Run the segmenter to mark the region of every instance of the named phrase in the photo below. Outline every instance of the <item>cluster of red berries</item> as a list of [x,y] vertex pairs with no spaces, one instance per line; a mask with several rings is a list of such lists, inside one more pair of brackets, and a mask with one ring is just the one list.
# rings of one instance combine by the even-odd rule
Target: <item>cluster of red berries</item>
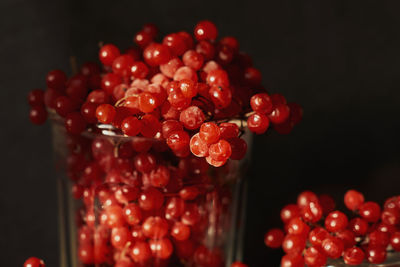
[[[135,46],[121,52],[119,48],[113,44],[101,45],[99,56],[102,66],[90,62],[83,64],[78,73],[69,78],[60,70],[49,71],[46,78],[47,91],[35,89],[29,93],[30,118],[33,123],[42,125],[46,120],[48,110],[54,111],[60,116],[64,118],[66,130],[72,134],[79,134],[100,124],[109,124],[126,136],[140,136],[165,140],[171,150],[179,157],[186,157],[191,152],[200,157],[205,157],[208,163],[214,166],[221,166],[229,159],[241,159],[246,153],[246,144],[240,137],[246,124],[252,132],[260,134],[266,132],[271,122],[279,133],[289,133],[302,116],[302,109],[296,103],[287,103],[285,98],[279,94],[268,94],[261,84],[261,72],[252,66],[251,57],[239,51],[239,43],[235,37],[224,37],[217,40],[218,30],[211,21],[201,21],[195,26],[194,37],[185,31],[168,34],[160,42],[156,41],[158,30],[153,24],[147,24],[134,37]],[[236,122],[236,126],[228,122],[232,120]]]
[[328,195],[318,195],[309,191],[304,191],[298,196],[297,204],[290,204],[281,209],[281,218],[284,224],[284,230],[277,228],[269,230],[265,236],[265,243],[268,247],[275,248],[282,247],[286,255],[282,257],[281,267],[302,267],[306,265],[310,267],[326,266],[328,259],[342,259],[347,265],[359,265],[365,261],[375,264],[383,263],[386,259],[387,252],[391,250],[400,251],[400,196],[392,197],[386,200],[383,209],[375,202],[369,201],[365,202],[363,194],[354,190],[349,190],[344,197],[344,203],[351,212],[350,216],[335,209],[335,201]]

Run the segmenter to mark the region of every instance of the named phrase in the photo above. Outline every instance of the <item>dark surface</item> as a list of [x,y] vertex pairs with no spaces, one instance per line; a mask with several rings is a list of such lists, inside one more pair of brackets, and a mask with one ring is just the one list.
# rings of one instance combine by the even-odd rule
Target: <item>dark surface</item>
[[43,87],[45,73],[52,68],[68,69],[69,55],[76,55],[80,61],[97,57],[97,41],[115,42],[123,47],[130,45],[133,35],[143,23],[151,21],[159,25],[163,33],[184,29],[191,30],[198,20],[206,18],[214,20],[219,27],[221,35],[235,35],[241,42],[241,48],[255,57],[255,65],[261,69],[265,85],[286,95],[289,100],[301,103],[305,110],[304,122],[289,136],[279,136],[273,133],[256,139],[257,144],[253,152],[253,165],[249,179],[248,224],[245,253],[245,261],[251,266],[276,266],[280,252],[272,252],[263,245],[263,234],[270,226],[279,226],[279,209],[290,201],[294,201],[297,193],[304,188],[332,194],[339,200],[347,188],[354,186],[365,191],[368,199],[381,201],[387,196],[400,192],[400,119],[400,70],[399,1],[242,1],[235,3],[231,1],[79,1],[1,0],[0,5],[0,56],[1,136],[0,241],[1,266],[21,266],[25,258],[34,255],[44,258],[49,266],[58,266],[55,178],[51,175],[52,165],[49,126],[33,127],[27,119],[28,109],[25,100],[27,92],[36,87]]

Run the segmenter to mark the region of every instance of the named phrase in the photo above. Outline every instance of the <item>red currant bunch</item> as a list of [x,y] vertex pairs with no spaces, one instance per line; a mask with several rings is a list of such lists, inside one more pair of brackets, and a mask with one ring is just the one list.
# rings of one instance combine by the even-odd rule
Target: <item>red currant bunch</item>
[[304,191],[298,196],[297,204],[290,204],[281,209],[281,218],[284,224],[284,230],[277,228],[269,230],[265,236],[265,244],[272,249],[282,247],[286,255],[282,257],[281,266],[291,266],[302,267],[306,265],[313,267],[326,266],[328,260],[341,258],[347,265],[359,265],[365,261],[375,264],[379,264],[385,261],[388,250],[400,251],[400,234],[398,230],[400,225],[400,195],[387,199],[382,209],[376,202],[369,201],[365,202],[363,194],[355,190],[348,190],[344,197],[344,203],[348,210],[347,215],[341,211],[335,210],[335,203],[332,197],[325,195],[317,195],[310,191]]
[[239,160],[245,156],[247,144],[241,137],[247,128],[257,134],[265,133],[271,122],[277,132],[286,134],[290,132],[295,124],[299,123],[302,117],[302,108],[294,103],[287,103],[285,98],[279,94],[268,94],[261,84],[261,72],[252,65],[249,55],[239,51],[239,41],[233,37],[223,37],[218,40],[218,29],[213,22],[205,20],[199,22],[194,28],[193,35],[183,31],[168,34],[158,41],[157,35],[159,31],[155,25],[147,24],[133,36],[135,46],[122,50],[112,43],[102,45],[98,54],[102,66],[92,62],[84,63],[76,74],[70,77],[60,70],[51,70],[46,77],[47,91],[36,89],[29,93],[28,100],[31,106],[30,119],[34,124],[44,124],[49,113],[63,118],[66,130],[71,134],[78,135],[85,131],[97,131],[100,125],[108,125],[120,135],[162,139],[176,156],[184,158],[191,153],[199,157],[204,157],[209,164],[216,167],[224,165],[228,159]]

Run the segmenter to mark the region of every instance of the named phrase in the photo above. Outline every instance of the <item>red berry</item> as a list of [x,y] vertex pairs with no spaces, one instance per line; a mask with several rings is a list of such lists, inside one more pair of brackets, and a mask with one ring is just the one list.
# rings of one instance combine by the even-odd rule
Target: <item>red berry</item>
[[333,232],[337,232],[346,228],[348,224],[348,220],[347,216],[343,213],[339,211],[334,211],[330,213],[329,213],[325,220],[325,227],[328,231]]
[[283,256],[281,260],[281,267],[304,267],[304,259],[301,254],[287,254]]
[[386,209],[382,212],[381,216],[382,222],[386,224],[387,225],[396,225],[400,223],[400,213],[399,209],[395,208],[391,208],[393,209]]
[[244,264],[241,262],[233,262],[230,267],[248,267],[248,265]]
[[165,36],[163,40],[163,44],[169,48],[171,52],[174,56],[179,56],[183,55],[188,48],[187,49],[186,38],[181,35],[176,33],[172,33],[170,34]]
[[180,222],[175,222],[171,229],[171,236],[175,239],[179,241],[183,241],[188,239],[190,235],[190,227]]
[[322,267],[326,265],[327,258],[319,248],[313,246],[311,247],[310,247],[305,251],[304,256],[305,264],[310,267]]
[[232,153],[231,154],[230,158],[234,160],[240,160],[244,158],[246,154],[247,150],[247,145],[246,141],[241,138],[237,137],[233,138],[231,138],[227,140],[231,146]]
[[131,74],[134,78],[141,79],[145,79],[149,72],[149,69],[146,64],[140,61],[136,61],[135,63],[134,61],[130,68]]
[[167,220],[160,217],[154,217],[150,216],[144,221],[142,225],[142,229],[143,233],[146,237],[154,239],[158,239],[162,238],[167,235],[169,226]]
[[204,63],[204,59],[203,55],[199,53],[194,50],[189,50],[185,52],[182,58],[184,64],[189,67],[196,71],[201,69]]
[[141,153],[134,157],[134,163],[135,169],[143,173],[147,173],[154,169],[156,166],[156,160],[155,156],[149,153]]
[[314,223],[318,222],[321,218],[323,214],[322,208],[318,202],[310,202],[309,205],[301,209],[301,213],[302,217],[305,221]]
[[294,204],[289,204],[282,209],[280,213],[281,219],[285,224],[289,222],[292,219],[300,216],[300,210],[298,206]]
[[123,77],[129,77],[131,74],[131,70],[133,63],[134,65],[134,60],[132,56],[129,54],[123,54],[114,59],[112,66],[113,72]]
[[197,84],[193,81],[188,79],[184,79],[179,81],[179,87],[184,97],[188,98],[192,98],[196,96],[197,94]]
[[304,191],[298,195],[297,201],[297,205],[301,208],[303,208],[309,206],[310,203],[313,202],[315,203],[319,201],[317,195],[314,193],[310,191]]
[[[245,68],[244,79],[249,85],[255,86],[261,84],[262,77],[261,72],[257,69],[253,67]],[[275,101],[274,104],[276,104]]]
[[120,51],[119,50],[115,45],[111,44],[107,44],[103,46],[102,47],[99,52],[99,59],[102,63],[103,65],[107,66],[111,66],[114,60],[120,55]]
[[238,40],[234,37],[230,36],[228,36],[221,38],[219,41],[220,44],[228,46],[236,53],[239,51],[239,44]]
[[144,113],[151,113],[158,105],[159,104],[156,97],[152,94],[147,92],[142,92],[144,93],[139,94],[139,109]]
[[364,202],[364,198],[363,194],[355,190],[350,190],[348,191],[347,191],[344,197],[344,202],[347,208],[354,211],[354,210],[358,210],[360,207]]
[[28,258],[25,262],[23,267],[45,267],[45,265],[44,261],[38,258],[34,257],[29,257],[31,258]]
[[366,202],[360,206],[359,210],[360,216],[369,222],[376,222],[380,219],[381,215],[381,211],[380,207],[377,203],[373,202]]
[[75,134],[79,134],[83,132],[86,128],[86,122],[82,115],[78,112],[72,112],[67,115],[65,119],[65,124],[66,130],[70,133]]
[[366,251],[366,257],[368,261],[368,262],[376,264],[383,263],[386,259],[386,249],[382,247],[368,247]]
[[28,102],[31,107],[35,106],[44,105],[44,91],[40,89],[36,89],[31,91],[30,91],[28,95]]
[[112,73],[106,73],[102,78],[101,85],[102,89],[106,91],[108,95],[112,95],[115,87],[123,82],[120,76],[116,74]]
[[168,138],[171,133],[175,131],[181,131],[183,130],[183,126],[182,125],[179,121],[175,120],[167,120],[162,123],[162,134],[164,138]]
[[170,148],[174,151],[180,151],[186,148],[188,148],[190,140],[189,139],[189,135],[184,131],[173,131],[167,139],[167,143]]
[[131,258],[136,262],[141,263],[143,263],[147,261],[151,258],[152,252],[148,243],[143,241],[138,241],[134,243],[135,244],[131,247],[130,254]]
[[47,73],[46,80],[47,87],[58,91],[61,92],[65,89],[66,84],[67,80],[67,76],[66,75],[63,71],[59,70],[53,70]]
[[279,248],[282,244],[283,241],[285,237],[284,233],[281,229],[277,228],[275,228],[270,230],[265,234],[264,241],[266,246],[273,248]]
[[171,58],[171,54],[169,48],[165,45],[157,43],[152,43],[146,47],[143,53],[143,57],[146,63],[151,66],[158,66],[167,63],[170,59]]
[[109,124],[113,121],[116,115],[116,111],[114,107],[112,105],[108,104],[103,104],[99,106],[98,106],[96,110],[96,116],[98,120],[102,123]]
[[325,228],[319,227],[315,227],[315,228],[311,230],[308,237],[311,244],[315,246],[320,247],[322,246],[322,242],[329,236],[329,232],[324,229]]
[[288,254],[297,253],[301,253],[304,249],[306,244],[306,240],[303,236],[297,235],[287,234],[289,235],[286,235],[283,241],[282,246],[283,250]]
[[203,40],[215,40],[218,34],[218,31],[215,25],[215,24],[210,21],[206,20],[202,21],[200,21],[196,26],[194,30],[194,33],[195,37],[198,41]]
[[269,126],[269,120],[267,116],[261,113],[253,113],[247,120],[247,125],[250,131],[251,131],[257,134],[262,134],[266,132]]
[[271,99],[268,94],[264,93],[260,93],[252,96],[250,102],[251,106],[254,111],[259,112],[264,114],[268,114],[272,112],[273,108],[272,100]]
[[91,92],[89,94],[86,99],[87,102],[96,104],[101,105],[99,104],[104,104],[109,102],[109,97],[105,91],[100,89],[98,90],[94,90]]
[[330,212],[334,211],[336,205],[334,200],[330,195],[324,194],[322,194],[318,196],[318,200],[323,210],[323,213],[325,216],[329,214]]
[[347,249],[346,249],[343,255],[344,262],[349,265],[360,265],[364,261],[365,255],[362,249],[361,249],[357,247],[352,247]]
[[232,152],[230,144],[225,140],[222,139],[217,142],[217,143],[210,145],[209,150],[209,155],[213,160],[218,161],[225,161],[230,157]]
[[387,233],[375,230],[368,235],[369,239],[369,246],[376,246],[385,247],[389,244],[390,240],[390,235]]
[[76,104],[69,98],[65,96],[61,96],[57,98],[55,104],[55,109],[57,113],[58,114],[63,117],[64,117],[69,113],[73,111],[76,106]]
[[332,236],[328,236],[322,243],[322,249],[325,254],[326,255],[330,258],[335,259],[339,258],[342,254],[344,250],[344,245],[342,240],[336,237]]
[[153,138],[161,129],[161,124],[158,119],[158,118],[151,114],[147,114],[143,116],[141,120],[142,125],[141,130],[141,134],[145,137],[149,138]]
[[139,31],[134,37],[134,42],[139,46],[142,48],[143,48],[150,44],[153,40],[154,36],[150,33],[147,32],[143,30],[141,31]]
[[400,251],[400,232],[396,232],[392,234],[390,239],[390,243],[394,250],[396,251]]
[[47,113],[46,108],[40,105],[38,106],[33,106],[30,110],[29,117],[32,123],[37,124],[35,125],[40,125],[46,122],[47,117]]
[[191,137],[190,142],[190,149],[193,154],[198,157],[204,157],[208,156],[208,152],[209,148],[208,144],[201,138],[199,133],[196,134]]
[[211,86],[229,87],[229,79],[228,75],[226,71],[221,69],[215,69],[217,70],[212,70],[208,72],[207,77],[207,84]]
[[309,228],[307,224],[303,222],[303,220],[299,217],[298,217],[290,220],[288,224],[286,226],[287,231],[289,234],[302,235],[307,235],[309,230]]
[[150,240],[149,243],[153,256],[160,259],[166,259],[170,258],[173,252],[173,246],[171,242],[168,238],[162,238],[164,239],[156,240]]
[[134,203],[130,203],[126,205],[123,210],[123,215],[125,219],[126,222],[130,225],[135,225],[139,224],[142,219],[142,213],[138,205]]
[[111,232],[111,243],[113,246],[114,247],[118,249],[123,249],[126,245],[128,241],[129,243],[132,239],[132,237],[131,232],[130,232],[128,227],[116,227],[118,228],[113,228]]
[[185,66],[181,66],[183,67],[178,68],[174,74],[173,78],[175,82],[176,81],[180,81],[184,79],[187,79],[192,80],[196,82],[198,81],[198,77],[196,71],[195,71],[189,67]]
[[196,46],[195,50],[202,55],[203,55],[205,60],[209,60],[213,59],[215,54],[215,50],[214,45],[209,42],[210,41],[203,40],[199,42],[198,42]]
[[195,106],[190,106],[182,111],[179,119],[180,121],[186,129],[193,130],[197,129],[201,126],[205,119],[205,116],[203,112],[199,107]]
[[345,249],[354,246],[356,243],[356,237],[354,233],[351,230],[345,229],[336,233],[336,237],[340,238],[343,242],[344,246]]
[[366,220],[356,217],[358,218],[353,218],[349,223],[349,229],[357,236],[362,236],[366,234],[368,229],[368,223]]
[[161,192],[154,188],[149,188],[142,192],[139,197],[139,205],[143,210],[147,211],[152,210],[156,210],[162,207],[164,201],[164,197],[162,193]]
[[160,65],[160,71],[166,76],[173,79],[174,75],[179,68],[183,66],[183,64],[181,60],[179,58],[175,57],[175,58],[170,59],[167,63]]
[[125,134],[129,136],[134,136],[138,135],[141,130],[142,126],[141,121],[137,119],[137,118],[133,116],[129,116],[124,119],[121,124],[121,129],[123,132]]
[[284,104],[277,104],[279,105],[275,105],[273,110],[272,111],[268,116],[268,117],[272,123],[277,124],[285,123],[284,122],[288,119],[290,114],[290,110],[288,106]]

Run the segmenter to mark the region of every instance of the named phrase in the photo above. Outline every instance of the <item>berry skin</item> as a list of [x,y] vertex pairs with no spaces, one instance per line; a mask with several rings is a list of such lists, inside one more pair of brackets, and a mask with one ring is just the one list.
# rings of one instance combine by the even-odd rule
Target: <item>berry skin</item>
[[86,122],[82,115],[78,112],[72,112],[67,115],[65,119],[65,126],[67,131],[72,134],[79,134],[83,132],[86,128],[87,123]]
[[40,89],[36,89],[31,91],[30,91],[28,95],[28,102],[31,107],[40,105],[44,105],[44,91]]
[[323,213],[322,208],[318,202],[310,202],[309,205],[303,208],[302,207],[301,214],[302,218],[307,222],[317,223],[322,217]]
[[162,259],[166,259],[170,258],[173,252],[173,246],[171,242],[168,238],[162,238],[164,239],[154,240],[150,240],[149,242],[150,248],[154,257],[157,258]]
[[147,261],[151,258],[152,252],[148,243],[143,241],[138,241],[134,243],[135,244],[131,247],[130,254],[131,258],[136,262],[141,263],[143,263]]
[[135,78],[140,79],[144,79],[147,75],[149,73],[149,69],[146,64],[140,61],[133,62],[130,69],[131,75]]
[[103,104],[99,106],[98,106],[96,110],[96,116],[98,120],[102,123],[106,124],[110,124],[114,119],[116,115],[116,111],[114,107],[112,105],[108,104]]
[[125,55],[121,55],[114,59],[112,66],[113,72],[123,77],[129,77],[131,74],[131,70],[133,63],[134,65],[134,60],[132,56],[128,54],[123,54]]
[[309,227],[308,227],[306,223],[304,223],[300,217],[298,217],[290,220],[288,224],[286,225],[287,229],[287,232],[290,234],[300,235],[304,234],[308,234]]
[[366,251],[366,257],[368,261],[368,262],[376,264],[383,263],[386,259],[386,249],[382,247],[368,247]]
[[171,52],[174,56],[180,56],[184,54],[187,49],[187,45],[185,41],[185,37],[176,33],[172,33],[170,34],[165,36],[163,40],[163,44],[169,48]]
[[344,245],[342,240],[336,237],[330,236],[328,236],[322,243],[322,249],[325,254],[330,258],[335,259],[339,258],[342,254],[344,250]]
[[189,135],[184,131],[175,131],[171,133],[167,139],[167,143],[170,148],[174,151],[180,151],[186,148],[188,148],[190,140],[189,139]]
[[204,157],[208,156],[208,152],[209,148],[208,144],[201,138],[199,133],[196,134],[191,137],[190,142],[190,149],[193,154],[198,157]]
[[208,72],[206,80],[208,85],[212,86],[229,87],[229,78],[227,72],[221,69],[215,69],[217,70],[212,70]]
[[65,96],[61,96],[57,98],[55,104],[55,109],[57,113],[58,114],[63,117],[64,117],[69,113],[73,111],[75,105],[71,99]]
[[278,228],[275,228],[270,230],[265,234],[264,241],[264,242],[267,247],[274,248],[279,248],[282,244],[283,241],[285,237],[284,233],[282,230]]
[[395,208],[391,208],[393,209],[387,209],[382,212],[381,217],[382,222],[386,224],[387,225],[396,225],[400,223],[400,214],[399,209]]
[[179,68],[183,66],[183,64],[181,60],[179,58],[175,57],[175,58],[170,59],[167,63],[160,65],[160,70],[166,77],[173,78],[174,76],[174,75]]
[[195,37],[198,41],[205,40],[210,40],[212,41],[216,39],[218,34],[218,31],[215,25],[215,24],[210,21],[206,20],[202,21],[201,21],[195,26],[194,33]]
[[313,247],[310,247],[305,251],[304,256],[305,264],[310,267],[321,267],[325,266],[327,259],[326,257],[320,249],[316,247],[312,246]]
[[288,254],[297,253],[301,253],[305,247],[306,245],[306,240],[304,237],[297,235],[287,234],[289,235],[286,235],[283,241],[282,246],[283,250]]
[[247,125],[250,131],[251,131],[257,134],[262,134],[266,132],[269,126],[269,120],[267,116],[261,113],[253,113],[247,120]]
[[203,123],[200,128],[199,136],[202,140],[208,144],[213,144],[217,142],[220,138],[220,128],[215,123],[211,122],[205,122],[207,123]]
[[191,80],[187,79],[182,79],[184,80],[180,80],[179,83],[178,87],[179,87],[182,94],[185,98],[192,98],[196,96],[197,94],[197,86],[195,82]]
[[369,239],[369,246],[373,246],[374,247],[376,246],[385,247],[389,244],[390,240],[390,235],[387,233],[375,230],[368,235]]
[[53,70],[49,72],[46,77],[46,83],[48,88],[51,88],[60,92],[62,92],[65,88],[66,83],[67,81],[67,77],[65,73],[63,71],[59,70]]
[[136,35],[134,37],[134,42],[139,46],[142,48],[146,47],[149,44],[153,41],[154,36],[151,34],[143,30],[136,33]]
[[225,161],[231,156],[232,152],[231,146],[230,145],[228,141],[221,139],[223,140],[219,140],[217,143],[210,145],[209,150],[209,155],[211,158],[212,159],[216,161]]
[[361,249],[357,247],[352,247],[347,249],[346,249],[343,255],[344,262],[349,265],[360,265],[364,261],[365,255],[362,249]]
[[142,219],[142,213],[138,205],[134,203],[130,203],[124,207],[123,211],[123,215],[125,219],[126,222],[130,225],[135,225],[139,224]]
[[139,205],[142,209],[146,211],[155,210],[161,208],[164,202],[164,197],[162,193],[156,189],[154,188],[149,188],[141,193],[139,197]]
[[184,241],[188,239],[190,235],[190,227],[180,222],[175,222],[171,229],[171,236],[176,240],[180,241]]
[[158,106],[157,99],[153,94],[146,92],[142,92],[144,93],[139,94],[139,109],[144,113],[150,113]]
[[214,45],[209,42],[210,41],[203,40],[199,42],[198,42],[195,48],[196,52],[197,52],[202,55],[203,55],[204,59],[208,61],[213,59],[215,54],[215,49]]
[[27,259],[24,264],[23,267],[45,267],[45,265],[44,261],[38,258],[34,257],[31,257]]
[[355,190],[351,190],[347,191],[344,197],[344,202],[347,208],[353,211],[358,210],[360,207],[364,202],[364,198],[363,194]]
[[281,260],[281,267],[304,267],[304,259],[301,254],[287,254],[283,256]]
[[101,84],[102,89],[106,91],[108,95],[112,95],[115,87],[121,84],[122,82],[122,80],[120,76],[116,74],[112,73],[107,73],[102,77]]
[[153,67],[161,65],[166,63],[170,60],[171,56],[171,54],[169,48],[165,45],[156,43],[152,43],[146,47],[143,53],[143,57],[145,61],[148,65]]
[[272,112],[273,108],[273,106],[271,98],[265,93],[261,93],[252,96],[250,102],[251,106],[254,111],[259,112],[264,114],[268,114]]
[[282,209],[280,213],[281,219],[285,224],[289,222],[290,220],[299,216],[300,216],[300,210],[298,206],[293,204],[289,204]]
[[337,232],[346,228],[348,224],[348,220],[347,216],[343,213],[339,211],[335,211],[330,213],[329,213],[325,220],[325,227],[328,231],[333,232]]
[[47,112],[45,108],[45,107],[38,105],[40,106],[33,106],[30,110],[29,117],[32,123],[36,124],[37,125],[41,125],[45,123],[47,119]]
[[301,208],[307,207],[311,202],[318,202],[318,198],[317,195],[310,191],[304,191],[298,195],[297,201],[297,205]]
[[222,139],[227,139],[236,138],[239,134],[239,128],[237,124],[233,123],[221,123],[220,125],[219,123],[220,137]]
[[229,143],[231,147],[232,152],[230,158],[234,160],[240,160],[244,158],[246,154],[247,150],[247,145],[246,141],[241,138],[237,137],[235,137],[227,140]]
[[142,126],[141,121],[136,118],[137,117],[129,116],[122,121],[121,125],[121,129],[123,132],[125,134],[129,136],[135,136],[139,134],[141,130]]
[[396,251],[400,251],[400,232],[397,232],[393,233],[390,239],[390,243],[394,250]]
[[360,206],[359,210],[360,216],[369,222],[376,222],[380,219],[381,215],[381,211],[380,207],[377,203],[373,202],[366,202]]
[[142,225],[142,229],[143,233],[146,237],[154,239],[158,239],[162,238],[167,235],[169,226],[168,227],[168,222],[167,220],[160,217],[154,217],[150,216],[144,221]]
[[277,106],[276,104],[273,110],[268,116],[268,117],[272,123],[276,124],[280,124],[285,122],[289,118],[290,112],[290,110],[288,106],[284,104],[278,104]]
[[199,107],[195,106],[190,106],[182,111],[179,119],[180,121],[186,129],[193,130],[197,129],[201,126],[205,119],[205,116],[203,112]]
[[356,237],[354,233],[350,230],[346,229],[343,230],[336,233],[336,237],[340,238],[343,242],[344,246],[345,249],[354,246],[356,243]]
[[318,196],[318,200],[323,210],[323,213],[325,216],[329,214],[330,212],[334,211],[336,205],[334,200],[330,195],[324,194],[322,194]]
[[322,242],[329,236],[329,232],[323,228],[321,227],[316,227],[310,231],[309,236],[309,242],[313,245],[319,247],[323,246],[322,245]]
[[204,63],[204,59],[203,55],[193,50],[189,50],[185,52],[182,58],[184,64],[192,69],[197,71],[202,68],[202,67]]
[[349,223],[349,229],[357,236],[362,236],[366,234],[368,229],[368,223],[366,220],[356,217],[358,218],[353,218]]
[[183,126],[182,125],[179,121],[175,120],[167,120],[162,123],[162,134],[164,138],[168,138],[171,133],[175,131],[181,131],[183,130]]
[[107,44],[103,46],[102,47],[99,52],[99,59],[102,63],[103,65],[107,66],[111,66],[114,60],[120,55],[120,51],[119,50],[115,45],[111,44]]

